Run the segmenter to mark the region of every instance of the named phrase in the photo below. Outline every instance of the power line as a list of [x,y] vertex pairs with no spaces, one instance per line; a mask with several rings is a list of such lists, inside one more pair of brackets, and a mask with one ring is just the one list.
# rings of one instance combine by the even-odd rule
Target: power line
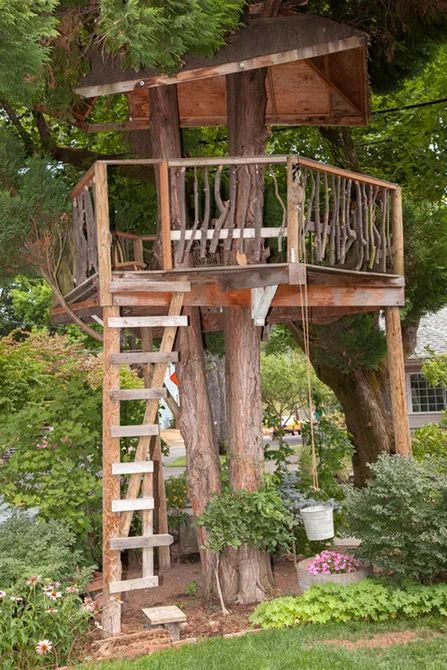
[[400,107],[389,108],[381,110],[376,110],[372,115],[381,114],[385,114],[403,111],[423,107],[430,106],[447,102],[447,97],[436,99],[430,101],[411,104]]

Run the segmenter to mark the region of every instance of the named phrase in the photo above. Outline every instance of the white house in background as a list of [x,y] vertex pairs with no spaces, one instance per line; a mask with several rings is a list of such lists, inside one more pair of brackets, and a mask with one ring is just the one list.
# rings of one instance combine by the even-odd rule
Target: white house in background
[[430,386],[421,371],[423,363],[434,354],[447,354],[447,308],[443,308],[436,313],[422,318],[419,326],[415,351],[405,362],[407,397],[410,428],[415,429],[429,423],[437,423],[440,419],[443,411],[447,409],[447,388]]

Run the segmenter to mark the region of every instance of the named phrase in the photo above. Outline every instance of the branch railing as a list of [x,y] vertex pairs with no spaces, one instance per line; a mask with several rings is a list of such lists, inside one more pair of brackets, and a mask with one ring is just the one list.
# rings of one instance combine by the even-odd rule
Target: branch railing
[[[171,268],[207,264],[220,266],[237,264],[247,248],[255,262],[275,261],[300,262],[359,271],[403,274],[403,237],[400,187],[390,182],[294,156],[261,156],[257,157],[227,157],[163,160],[144,159],[100,161],[93,166],[73,191],[73,238],[76,250],[73,277],[76,285],[95,272],[99,274],[101,300],[110,301],[109,285],[113,269]],[[110,232],[108,204],[107,167],[117,165],[150,165],[155,169],[158,197],[158,235],[139,235],[123,231]]]

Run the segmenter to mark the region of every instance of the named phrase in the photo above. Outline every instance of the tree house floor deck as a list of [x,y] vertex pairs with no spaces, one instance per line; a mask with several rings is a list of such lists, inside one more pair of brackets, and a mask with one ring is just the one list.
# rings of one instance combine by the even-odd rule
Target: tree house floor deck
[[[198,306],[203,308],[204,330],[215,330],[219,328],[220,308],[228,306],[248,306],[252,304],[252,290],[278,286],[271,302],[271,307],[266,317],[267,323],[283,322],[289,319],[300,319],[302,305],[307,303],[311,319],[316,322],[328,322],[352,313],[377,310],[389,306],[400,306],[404,304],[404,278],[398,275],[375,273],[310,265],[304,266],[307,285],[305,293],[302,286],[291,283],[289,263],[222,267],[204,266],[196,268],[179,268],[168,271],[112,271],[111,291],[113,304],[122,308],[122,316],[147,316],[166,313],[175,284],[191,290],[184,293],[184,307]],[[75,313],[88,321],[95,321],[103,315],[99,302],[97,275],[95,275],[66,295],[66,300]],[[52,314],[55,323],[70,323],[70,316],[60,307],[53,307]],[[170,290],[156,290],[158,284],[165,287]]]

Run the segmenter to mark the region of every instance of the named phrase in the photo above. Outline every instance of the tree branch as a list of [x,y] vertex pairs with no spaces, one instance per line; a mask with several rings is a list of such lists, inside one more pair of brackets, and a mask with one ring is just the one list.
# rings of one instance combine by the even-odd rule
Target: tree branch
[[27,156],[31,156],[34,152],[34,145],[30,134],[26,130],[22,124],[19,117],[11,105],[4,99],[0,99],[0,106],[2,107],[6,114],[10,123],[14,126],[23,143],[25,150]]

